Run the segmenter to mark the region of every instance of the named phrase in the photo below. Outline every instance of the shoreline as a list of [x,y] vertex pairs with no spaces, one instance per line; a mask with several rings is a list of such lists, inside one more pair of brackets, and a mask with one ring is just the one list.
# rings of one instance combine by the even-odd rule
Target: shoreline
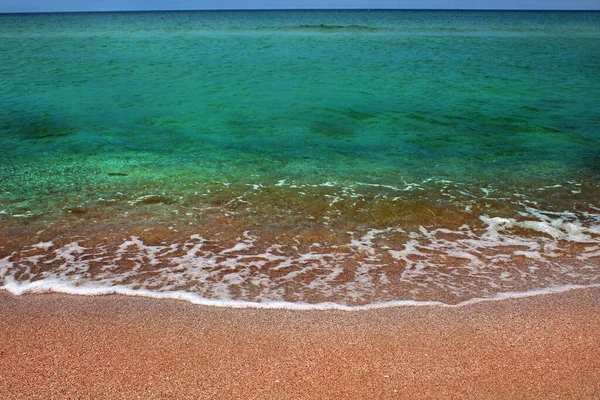
[[600,394],[600,288],[588,288],[547,295],[472,304],[459,307],[410,306],[349,312],[336,310],[319,311],[220,308],[196,305],[181,301],[113,295],[91,297],[60,294],[29,294],[18,296],[0,290],[0,391],[6,399],[29,398],[313,398],[597,398]]
[[252,309],[303,311],[339,311],[350,312],[376,310],[401,307],[426,307],[459,308],[487,302],[495,302],[564,293],[575,290],[595,289],[600,288],[600,284],[592,284],[584,285],[570,284],[530,290],[521,292],[501,292],[489,297],[472,298],[455,304],[451,304],[438,301],[400,300],[362,305],[351,306],[330,302],[312,303],[277,301],[257,302],[241,300],[222,300],[205,298],[193,293],[181,291],[157,292],[145,289],[130,289],[126,287],[78,286],[71,286],[58,282],[42,280],[24,284],[11,280],[0,288],[0,293],[6,292],[14,296],[48,294],[94,297],[99,296],[116,296],[133,297],[164,301],[182,301],[193,305],[214,308]]

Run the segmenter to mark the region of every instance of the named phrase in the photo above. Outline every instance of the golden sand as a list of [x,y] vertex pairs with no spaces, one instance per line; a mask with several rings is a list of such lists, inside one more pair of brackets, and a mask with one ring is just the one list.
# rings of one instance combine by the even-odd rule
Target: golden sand
[[0,392],[3,399],[136,398],[211,399],[418,399],[422,398],[515,399],[600,399],[600,289],[587,289],[521,299],[482,303],[457,308],[425,307],[403,307],[369,311],[297,311],[213,308],[180,302],[118,296],[87,297],[52,294],[15,296],[0,291]]

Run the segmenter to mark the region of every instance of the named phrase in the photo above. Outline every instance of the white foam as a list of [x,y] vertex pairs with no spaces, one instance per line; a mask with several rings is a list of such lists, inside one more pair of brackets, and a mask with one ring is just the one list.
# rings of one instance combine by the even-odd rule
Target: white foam
[[513,253],[517,256],[523,256],[527,258],[534,259],[540,261],[544,261],[544,259],[539,252],[540,251],[528,251],[518,250]]
[[48,242],[41,242],[33,245],[30,247],[37,248],[47,250],[55,245],[53,243],[52,241]]
[[[267,243],[259,233],[247,231],[221,242],[218,235],[208,239],[199,234],[191,235],[180,243],[149,245],[138,237],[131,237],[119,243],[100,244],[93,248],[82,247],[77,240],[58,247],[52,241],[33,244],[0,260],[0,286],[12,292],[27,291],[83,291],[140,295],[152,297],[190,299],[199,304],[250,304],[254,307],[262,307],[266,304],[278,304],[285,308],[298,308],[288,304],[298,304],[305,309],[321,309],[335,306],[307,305],[301,301],[309,298],[334,299],[339,309],[355,309],[351,304],[374,302],[372,306],[414,304],[409,300],[387,301],[395,299],[390,293],[404,293],[405,298],[423,298],[435,288],[437,299],[494,298],[494,293],[531,293],[512,290],[542,287],[592,287],[600,281],[600,217],[592,213],[547,212],[525,207],[516,219],[484,215],[471,226],[466,224],[454,229],[443,229],[425,225],[408,232],[396,226],[378,230],[355,226],[342,243],[301,243],[301,234],[287,243]],[[297,303],[285,303],[291,298],[301,300]],[[568,255],[569,248],[578,249]],[[425,304],[439,304],[434,301]]]
[[539,219],[533,220],[517,221],[511,218],[506,218],[482,216],[480,218],[483,222],[487,224],[488,237],[499,240],[503,232],[514,227],[518,227],[535,231],[549,235],[556,241],[560,240],[564,241],[584,243],[595,243],[599,240],[595,236],[600,235],[600,230],[598,226],[592,225],[586,227],[571,222],[565,221],[565,218],[575,218],[571,213],[558,213],[556,218],[551,218],[545,213],[540,212],[531,208],[527,208],[529,213],[523,213],[524,216],[531,216]]
[[132,289],[124,287],[114,287],[99,285],[74,285],[50,279],[22,284],[13,280],[7,279],[0,290],[5,290],[14,295],[22,295],[30,293],[57,293],[89,296],[110,295],[114,294],[119,295],[145,297],[157,299],[166,299],[186,301],[193,304],[215,307],[265,309],[296,310],[326,310],[361,311],[410,306],[417,307],[429,306],[458,308],[483,302],[500,301],[561,293],[572,290],[594,288],[599,288],[600,284],[551,286],[546,288],[520,292],[502,292],[490,297],[470,299],[456,304],[448,304],[437,301],[398,300],[357,306],[350,306],[327,302],[313,304],[300,302],[273,301],[255,302],[232,300],[217,300],[204,298],[196,294],[183,291],[157,292],[144,289]]

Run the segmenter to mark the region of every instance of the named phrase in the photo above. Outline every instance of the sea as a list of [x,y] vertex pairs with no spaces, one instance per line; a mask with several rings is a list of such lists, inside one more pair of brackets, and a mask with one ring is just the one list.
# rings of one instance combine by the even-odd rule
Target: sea
[[460,305],[600,285],[600,12],[315,10],[311,11],[222,11],[14,14],[0,14],[0,288],[12,293],[57,292],[87,295],[114,293],[178,299],[214,306],[308,309],[358,309],[419,304]]

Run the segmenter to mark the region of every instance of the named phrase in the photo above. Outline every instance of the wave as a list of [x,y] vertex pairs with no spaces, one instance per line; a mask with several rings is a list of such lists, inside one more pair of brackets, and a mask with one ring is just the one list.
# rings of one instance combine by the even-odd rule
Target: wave
[[140,289],[136,290],[122,287],[106,287],[99,285],[86,285],[78,286],[65,284],[59,281],[47,280],[33,282],[24,284],[9,280],[0,286],[0,290],[5,290],[14,295],[20,295],[38,293],[53,293],[88,296],[117,295],[152,298],[156,299],[185,301],[193,304],[212,307],[235,308],[270,309],[304,311],[324,311],[328,310],[351,311],[362,311],[400,307],[422,307],[427,306],[457,308],[484,302],[494,302],[567,292],[568,291],[595,288],[600,288],[600,284],[554,286],[521,292],[501,292],[491,297],[475,298],[463,301],[456,304],[449,304],[437,301],[426,301],[400,300],[356,306],[350,306],[329,302],[325,302],[313,304],[279,301],[255,302],[232,300],[217,300],[204,298],[198,295],[182,291],[164,292],[156,292]]
[[155,233],[146,225],[140,235],[124,239],[119,235],[109,240],[99,231],[93,237],[19,245],[0,260],[0,287],[14,292],[70,290],[94,294],[113,293],[146,295],[152,297],[179,298],[201,304],[257,304],[288,308],[295,304],[302,308],[338,307],[342,309],[383,304],[465,304],[474,299],[494,298],[504,293],[525,293],[555,287],[586,286],[600,284],[598,261],[600,257],[600,226],[594,223],[583,225],[576,216],[566,214],[554,215],[530,209],[528,219],[479,216],[479,226],[462,225],[454,229],[419,226],[411,230],[396,227],[363,229],[359,231],[321,230],[309,229],[273,234],[271,228],[262,231],[242,222],[243,232],[223,228],[220,218],[214,228],[206,227],[204,234],[180,235],[173,229],[171,238],[164,231]]
[[[133,294],[164,298],[181,298],[195,303],[234,306],[282,307],[359,309],[384,304],[466,304],[474,299],[496,298],[506,293],[528,293],[558,287],[584,287],[600,284],[600,212],[594,205],[562,211],[564,205],[533,201],[489,187],[449,190],[450,181],[441,181],[434,187],[450,196],[448,201],[426,189],[427,182],[383,185],[360,181],[349,187],[329,180],[312,186],[281,180],[271,185],[247,184],[240,187],[212,185],[206,201],[200,194],[179,207],[174,196],[145,194],[117,199],[76,211],[70,204],[55,220],[56,227],[48,227],[54,216],[49,214],[25,231],[22,220],[32,218],[14,213],[20,210],[0,210],[0,218],[8,227],[0,244],[0,287],[15,293],[31,291],[62,291]],[[570,183],[535,188],[536,192],[563,193],[571,205],[582,188]]]

